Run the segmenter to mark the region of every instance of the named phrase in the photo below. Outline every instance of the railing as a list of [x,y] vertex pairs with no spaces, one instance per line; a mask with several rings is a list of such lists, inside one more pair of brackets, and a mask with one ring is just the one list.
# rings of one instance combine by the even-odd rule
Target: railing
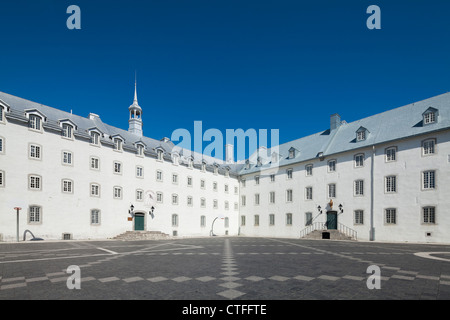
[[[307,226],[302,230],[300,232],[300,238],[304,237],[310,233],[316,230],[327,230],[327,223],[325,222],[314,222]],[[357,231],[354,230],[340,223],[338,223],[338,231],[352,238],[353,239],[357,240]]]

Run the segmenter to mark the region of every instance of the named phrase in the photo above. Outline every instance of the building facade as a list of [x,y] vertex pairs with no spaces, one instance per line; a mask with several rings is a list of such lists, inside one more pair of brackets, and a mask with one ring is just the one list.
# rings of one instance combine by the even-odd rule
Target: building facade
[[450,243],[450,216],[445,213],[450,201],[450,94],[444,94],[350,123],[341,120],[338,114],[330,116],[330,128],[313,135],[289,142],[271,149],[261,148],[243,163],[224,161],[177,148],[167,137],[157,141],[143,135],[143,111],[138,103],[136,89],[133,103],[129,108],[129,130],[124,130],[107,125],[95,113],[86,118],[0,92],[0,236],[3,241],[16,241],[17,214],[14,208],[20,207],[19,220],[20,240],[25,229],[44,239],[98,239],[111,238],[126,231],[136,230],[159,231],[175,236],[233,235],[298,238],[313,228],[335,228],[350,231],[362,240]]

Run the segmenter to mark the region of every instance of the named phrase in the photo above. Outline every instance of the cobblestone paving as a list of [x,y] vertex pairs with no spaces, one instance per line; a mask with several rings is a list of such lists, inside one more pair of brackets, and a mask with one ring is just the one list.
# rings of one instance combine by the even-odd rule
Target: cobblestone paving
[[[166,300],[171,299],[192,300],[234,300],[365,299],[450,299],[450,247],[441,245],[372,243],[343,241],[255,238],[233,237],[212,237],[156,241],[79,241],[0,244],[0,299],[147,299]],[[81,289],[68,289],[67,282],[72,273],[67,273],[67,268],[72,265],[79,266],[81,273]],[[380,289],[368,289],[367,280],[371,274],[366,271],[370,265],[377,265],[381,271]]]

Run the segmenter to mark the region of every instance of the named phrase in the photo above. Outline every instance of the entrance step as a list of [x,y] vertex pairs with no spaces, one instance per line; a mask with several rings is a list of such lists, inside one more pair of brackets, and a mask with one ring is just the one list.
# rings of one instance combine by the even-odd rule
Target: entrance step
[[314,230],[302,238],[305,239],[321,239],[340,240],[354,240],[353,238],[337,230],[329,229],[327,230]]
[[113,238],[113,239],[118,240],[128,241],[149,240],[159,240],[170,239],[170,235],[163,233],[159,231],[128,231],[126,232],[121,234]]

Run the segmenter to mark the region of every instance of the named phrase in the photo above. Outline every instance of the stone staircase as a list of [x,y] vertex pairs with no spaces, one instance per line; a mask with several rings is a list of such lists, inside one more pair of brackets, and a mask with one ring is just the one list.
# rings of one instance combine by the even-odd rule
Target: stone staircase
[[337,230],[315,230],[302,237],[302,239],[321,239],[340,240],[355,240],[351,236],[347,235],[344,233]]
[[163,233],[159,231],[128,231],[126,232],[121,234],[113,238],[113,239],[117,240],[128,241],[151,240],[161,240],[170,239],[170,235]]

